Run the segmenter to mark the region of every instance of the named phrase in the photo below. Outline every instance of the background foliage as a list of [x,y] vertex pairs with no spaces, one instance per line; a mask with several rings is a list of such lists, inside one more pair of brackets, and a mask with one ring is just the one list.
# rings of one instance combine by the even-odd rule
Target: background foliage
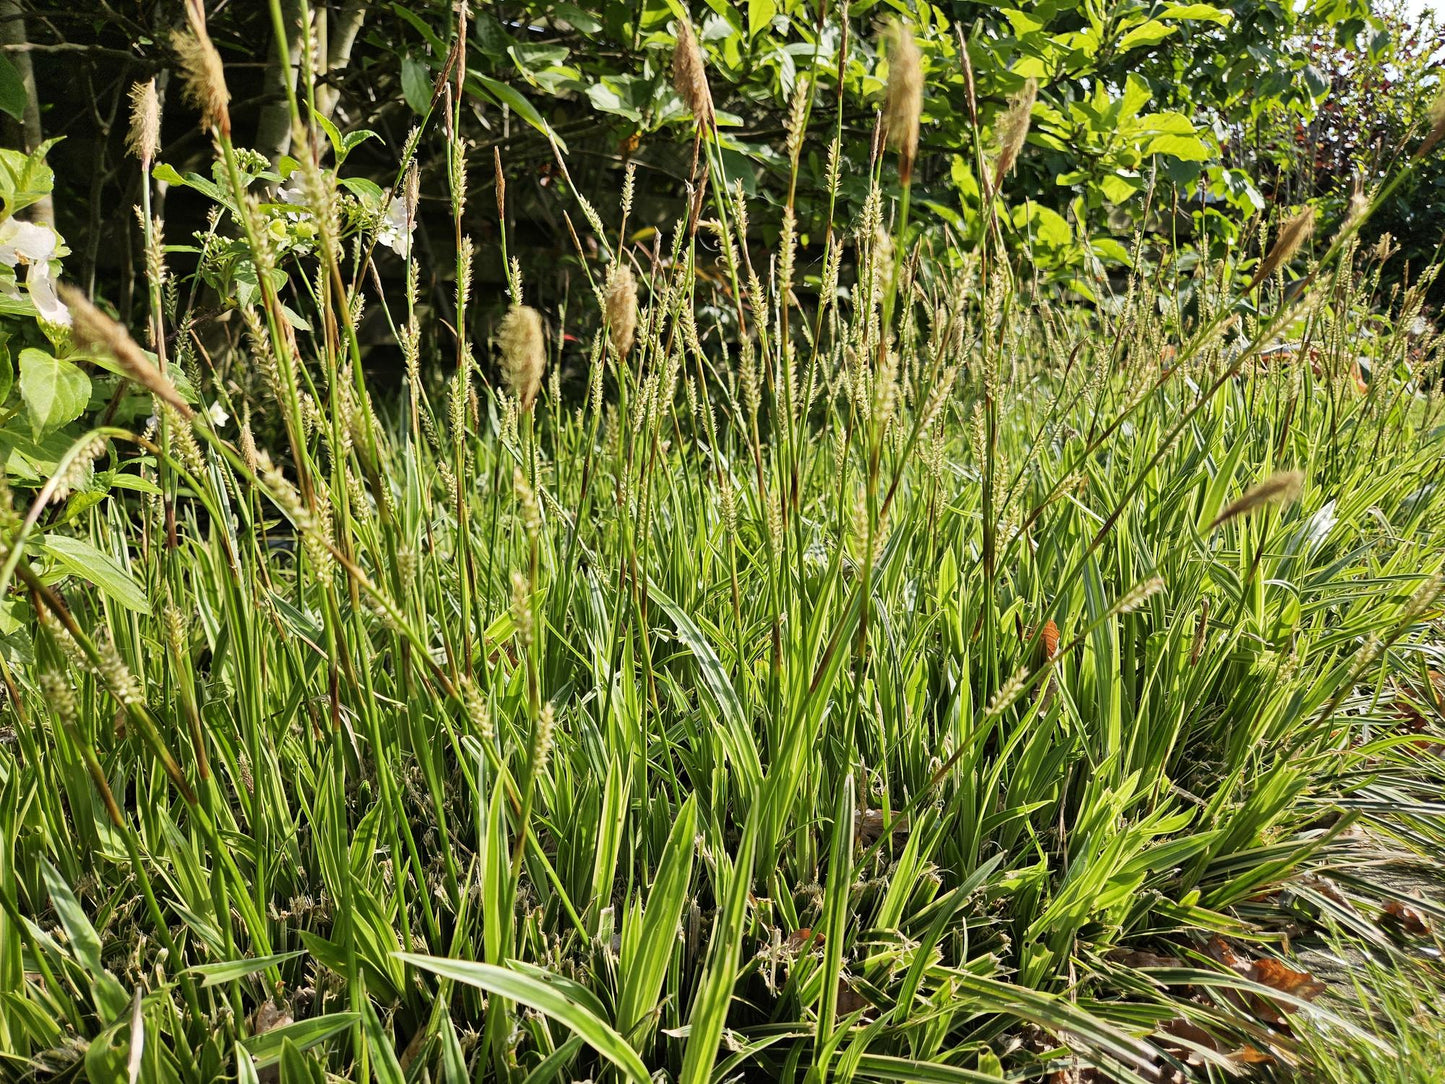
[[[973,148],[993,146],[995,120],[1027,77],[1041,83],[1034,128],[1017,183],[1028,199],[1005,226],[1012,244],[1029,250],[1043,277],[1065,280],[1086,295],[1096,259],[1117,277],[1131,259],[1137,228],[1162,244],[1197,238],[1217,246],[1250,243],[1265,216],[1323,194],[1341,204],[1354,173],[1379,178],[1434,93],[1441,41],[1435,22],[1370,12],[1368,0],[1241,0],[1221,4],[1092,0],[1020,4],[859,2],[840,21],[838,4],[792,0],[710,0],[693,6],[723,133],[725,172],[757,201],[751,232],[760,248],[775,243],[790,180],[782,132],[795,104],[808,109],[810,134],[796,184],[804,270],[817,279],[827,144],[837,134],[846,167],[840,193],[844,219],[861,210],[886,64],[878,64],[874,31],[882,16],[902,12],[912,20],[927,69],[923,145],[913,198],[930,210],[914,231],[944,231],[965,247],[978,241],[981,220]],[[519,250],[549,297],[564,294],[577,271],[573,245],[549,191],[614,192],[627,162],[638,165],[638,230],[667,225],[680,207],[692,160],[689,115],[670,82],[669,60],[681,0],[615,0],[587,5],[528,0],[476,6],[468,48],[463,133],[479,209],[500,148]],[[70,268],[83,284],[102,283],[124,313],[135,295],[128,256],[140,247],[134,221],[112,210],[135,203],[134,174],[121,168],[125,89],[138,77],[158,72],[167,99],[170,30],[181,23],[181,0],[139,0],[87,10],[31,0],[20,5],[31,58],[43,110],[38,135],[66,137],[52,154],[62,179],[61,230],[77,252]],[[382,138],[357,147],[348,172],[388,187],[393,153],[428,104],[434,77],[447,58],[451,0],[374,3],[323,0],[309,7],[320,38],[316,107],[342,131],[375,130]],[[211,30],[230,65],[238,141],[274,162],[288,146],[283,73],[275,62],[267,4],[217,5]],[[1380,221],[1415,247],[1399,255],[1416,262],[1434,246],[1435,170]],[[187,114],[168,111],[162,160],[184,172],[207,153]],[[423,242],[439,305],[452,252],[444,212],[423,213]],[[177,240],[205,224],[206,202],[162,187],[157,197]],[[439,134],[420,148],[425,192],[436,192],[443,169]],[[484,241],[493,227],[476,210],[468,223]],[[499,261],[488,257],[480,271],[494,284],[502,279]],[[287,18],[299,18],[298,0],[284,0]]]

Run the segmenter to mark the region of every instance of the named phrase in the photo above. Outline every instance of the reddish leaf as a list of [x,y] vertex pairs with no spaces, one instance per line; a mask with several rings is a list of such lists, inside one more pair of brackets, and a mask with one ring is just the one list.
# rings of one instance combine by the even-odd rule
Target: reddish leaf
[[826,939],[823,931],[815,931],[808,927],[802,927],[792,933],[788,940],[788,945],[795,953],[811,948],[821,948],[824,944]]
[[1302,1000],[1311,1001],[1326,990],[1326,984],[1317,980],[1309,973],[1296,971],[1272,958],[1261,958],[1253,962],[1251,977],[1257,982]]
[[1430,927],[1424,915],[1416,909],[1396,900],[1392,900],[1386,903],[1381,919],[1382,924],[1395,927],[1405,933],[1418,937],[1429,937]]

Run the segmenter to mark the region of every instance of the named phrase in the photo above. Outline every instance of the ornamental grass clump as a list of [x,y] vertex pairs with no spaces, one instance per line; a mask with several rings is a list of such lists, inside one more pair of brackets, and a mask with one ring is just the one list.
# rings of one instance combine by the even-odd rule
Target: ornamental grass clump
[[[680,83],[699,126],[697,176],[666,230],[629,229],[630,179],[615,214],[559,183],[543,192],[576,231],[568,294],[513,234],[506,199],[466,201],[465,58],[439,73],[430,114],[395,163],[401,213],[352,204],[317,120],[295,108],[306,185],[338,207],[320,243],[303,210],[262,200],[212,102],[219,184],[213,228],[247,288],[206,292],[149,214],[143,312],[155,356],[95,303],[70,290],[76,363],[120,371],[143,405],[111,414],[4,493],[0,586],[0,1077],[151,1081],[489,1080],[1200,1080],[1300,1069],[1309,1050],[1391,1048],[1373,1010],[1406,1004],[1373,977],[1351,991],[1299,949],[1320,945],[1393,967],[1424,959],[1437,923],[1426,880],[1444,844],[1438,684],[1445,578],[1445,412],[1438,341],[1412,355],[1407,332],[1368,317],[1383,255],[1332,242],[1293,292],[1231,252],[1224,268],[1166,253],[1158,282],[1190,281],[1191,309],[1141,274],[1105,306],[1027,292],[1033,268],[1009,245],[1002,182],[1026,140],[1035,91],[1026,87],[971,166],[1002,211],[975,247],[947,247],[906,215],[914,142],[874,166],[858,221],[803,206],[759,207],[727,175],[694,37],[679,23]],[[1369,354],[1365,389],[1260,357],[1284,340],[1330,375]],[[805,169],[810,85],[791,104],[779,162]],[[419,205],[444,218],[448,263],[435,236],[408,243]],[[400,359],[401,389],[375,376],[375,336]],[[890,59],[901,109],[914,102],[901,42]],[[412,153],[435,137],[447,168],[412,170]],[[762,252],[748,222],[775,215],[778,250]],[[851,180],[832,144],[827,207]],[[889,109],[889,138],[907,137],[918,116]],[[209,337],[219,323],[234,330],[227,357]]]

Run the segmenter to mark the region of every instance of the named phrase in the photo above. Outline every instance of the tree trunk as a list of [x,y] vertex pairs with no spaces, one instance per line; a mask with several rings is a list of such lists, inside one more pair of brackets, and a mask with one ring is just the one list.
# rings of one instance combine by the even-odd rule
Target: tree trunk
[[266,93],[274,97],[260,110],[255,148],[273,163],[289,151],[291,140],[291,118],[287,92],[288,85],[294,86],[299,69],[303,37],[301,32],[299,0],[281,0],[282,19],[287,33],[287,50],[290,63],[289,68],[283,68],[279,56],[279,51],[274,44],[265,69],[263,85]]
[[[26,97],[26,104],[21,126],[23,143],[27,152],[32,152],[44,141],[31,57],[27,50],[20,48],[4,51],[22,81]],[[28,42],[23,10],[19,0],[0,0],[0,45],[26,46]],[[48,195],[31,207],[31,218],[40,223],[53,225],[54,218],[52,198]]]
[[[282,13],[289,37],[287,43],[291,65],[284,72],[274,49],[265,72],[265,84],[268,92],[276,98],[261,109],[255,148],[273,162],[290,150],[291,124],[287,91],[288,79],[294,87],[299,70],[304,38],[300,27],[300,6],[298,0],[282,0]],[[339,8],[313,9],[313,21],[323,70],[316,73],[319,83],[326,75],[343,70],[347,65],[365,19],[367,7],[365,0],[347,0]],[[315,105],[320,114],[331,120],[340,96],[336,87],[323,83],[315,90]]]

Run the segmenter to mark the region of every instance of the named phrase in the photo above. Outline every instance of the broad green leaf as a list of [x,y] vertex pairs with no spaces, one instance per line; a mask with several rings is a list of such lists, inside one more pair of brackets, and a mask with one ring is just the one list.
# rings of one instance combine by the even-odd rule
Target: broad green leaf
[[53,866],[42,857],[40,861],[42,876],[53,907],[58,917],[74,956],[89,978],[96,1008],[103,1022],[114,1022],[129,1008],[130,998],[115,977],[102,966],[100,937],[69,886]]
[[566,144],[528,99],[513,87],[473,71],[469,76],[469,80],[474,80],[484,95],[509,108],[530,125],[541,133],[565,155],[567,151]]
[[1152,154],[1169,155],[1185,161],[1206,161],[1210,156],[1207,146],[1198,136],[1186,135],[1164,134],[1152,138],[1146,146],[1145,153]]
[[409,953],[395,953],[396,958],[421,969],[525,1005],[559,1022],[581,1038],[616,1066],[633,1084],[650,1084],[649,1072],[637,1054],[620,1034],[593,1013],[565,997],[555,986],[507,968],[478,962],[440,958]]
[[57,358],[37,348],[27,348],[21,351],[19,361],[19,380],[21,395],[28,411],[32,433],[37,438],[79,417],[89,402],[91,387],[90,377],[70,361]]
[[747,6],[748,16],[748,35],[750,39],[755,37],[762,31],[768,28],[777,13],[777,6],[775,0],[748,0]]
[[1067,221],[1056,210],[1037,204],[1030,204],[1016,208],[1014,216],[1016,225],[1029,231],[1030,241],[1036,245],[1041,245],[1047,248],[1059,248],[1069,245],[1073,239],[1072,231]]
[[1175,4],[1167,4],[1164,9],[1158,13],[1157,18],[1176,20],[1208,21],[1227,26],[1235,18],[1233,13],[1205,3]]
[[14,360],[8,342],[0,339],[0,404],[4,404],[13,386],[15,377]]
[[1157,44],[1175,33],[1177,28],[1157,21],[1149,21],[1131,30],[1120,40],[1117,51],[1122,54],[1135,48]]
[[4,112],[17,121],[23,121],[28,99],[21,76],[8,56],[0,53],[0,112]]
[[1128,178],[1112,173],[1103,177],[1100,182],[1100,189],[1104,196],[1109,202],[1117,205],[1125,202],[1133,197],[1140,189],[1142,182],[1135,178]]
[[44,537],[41,543],[42,550],[53,558],[68,572],[98,587],[113,600],[128,609],[141,613],[149,613],[150,607],[145,591],[114,558],[81,539],[65,535],[51,534]]
[[3,201],[5,214],[13,214],[39,201],[52,192],[54,184],[53,169],[45,162],[45,156],[59,139],[51,139],[44,142],[30,154],[6,148],[0,148],[0,197]]
[[348,177],[339,179],[338,185],[363,198],[374,207],[379,206],[384,194],[382,188],[373,181],[367,178],[357,177]]
[[344,158],[344,151],[341,133],[332,120],[321,112],[313,112],[312,117],[318,124],[326,135],[333,150],[336,165],[340,165]]
[[408,106],[418,115],[424,115],[429,109],[433,91],[433,80],[429,66],[423,61],[410,55],[402,56],[400,74],[403,96]]

